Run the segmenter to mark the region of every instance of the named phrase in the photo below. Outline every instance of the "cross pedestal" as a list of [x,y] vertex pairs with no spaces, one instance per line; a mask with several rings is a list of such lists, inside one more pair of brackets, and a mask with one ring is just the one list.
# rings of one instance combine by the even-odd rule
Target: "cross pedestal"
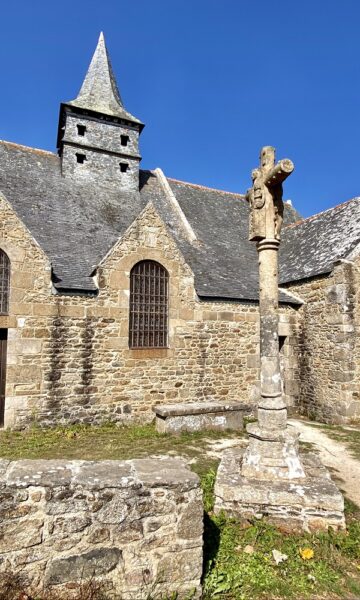
[[275,153],[273,147],[264,147],[261,152],[260,167],[252,171],[253,187],[248,191],[247,198],[250,204],[250,219],[249,238],[257,244],[259,267],[260,358],[260,397],[257,411],[258,421],[247,426],[249,441],[246,449],[234,449],[224,452],[215,484],[215,511],[225,510],[229,515],[247,519],[266,516],[286,530],[341,528],[345,527],[343,498],[326,470],[315,455],[299,453],[298,432],[287,424],[287,409],[283,394],[279,355],[278,322],[278,253],[283,212],[282,183],[291,173],[294,167],[288,158],[275,164]]

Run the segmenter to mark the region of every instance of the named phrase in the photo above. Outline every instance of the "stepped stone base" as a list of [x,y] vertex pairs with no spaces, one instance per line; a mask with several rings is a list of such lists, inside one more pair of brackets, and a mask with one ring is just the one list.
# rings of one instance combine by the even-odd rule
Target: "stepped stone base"
[[329,473],[316,455],[312,454],[301,453],[301,460],[305,473],[305,477],[296,479],[277,479],[269,480],[244,477],[241,473],[243,457],[246,448],[233,448],[224,452],[218,471],[215,487],[215,513],[223,511],[229,516],[244,520],[267,517],[270,522],[287,532],[325,530],[331,527],[337,529],[345,529],[344,506],[343,496],[331,479]]

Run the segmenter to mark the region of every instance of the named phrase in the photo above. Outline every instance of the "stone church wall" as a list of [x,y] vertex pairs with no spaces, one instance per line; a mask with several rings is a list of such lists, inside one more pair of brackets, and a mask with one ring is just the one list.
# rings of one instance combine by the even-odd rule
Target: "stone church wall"
[[299,312],[298,339],[300,382],[301,380],[299,408],[307,416],[328,422],[346,423],[360,418],[359,375],[360,362],[359,349],[359,266],[346,261],[339,261],[330,275],[314,278],[286,286],[289,290],[301,296],[305,303]]
[[[209,399],[255,403],[258,391],[259,365],[258,329],[259,325],[257,305],[251,303],[200,301],[195,294],[193,274],[152,206],[148,206],[99,266],[97,276],[99,291],[98,297],[52,294],[51,267],[46,257],[4,200],[1,204],[0,245],[8,254],[11,261],[10,317],[2,317],[2,327],[9,327],[7,380],[5,412],[5,427],[24,427],[33,422],[46,425],[75,422],[96,423],[106,420],[125,421],[133,418],[147,420],[154,418],[151,409],[154,404]],[[132,266],[142,259],[158,260],[169,272],[170,290],[169,347],[162,349],[128,349],[129,277]],[[295,310],[288,308],[282,311],[282,327],[287,337],[283,352],[286,375],[285,390],[289,406],[296,403],[298,388],[294,339],[292,333],[296,319]]]
[[0,461],[0,572],[14,573],[23,578],[32,596],[44,589],[60,590],[71,599],[75,584],[91,580],[99,582],[117,597],[142,600],[151,597],[170,597],[171,592],[178,592],[180,597],[199,597],[201,588],[202,559],[203,507],[199,478],[187,469],[182,461],[164,457],[156,459],[141,459],[129,461],[103,461],[99,462],[47,460]]

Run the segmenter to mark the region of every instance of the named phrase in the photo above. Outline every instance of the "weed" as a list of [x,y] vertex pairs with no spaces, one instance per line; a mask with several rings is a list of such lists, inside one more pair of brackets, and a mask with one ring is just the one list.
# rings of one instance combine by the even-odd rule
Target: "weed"
[[1,573],[0,588],[0,600],[69,600],[70,598],[73,600],[112,600],[113,596],[107,594],[105,588],[105,584],[92,578],[71,586],[71,591],[67,590],[45,589],[41,592],[36,592],[32,591],[31,586],[25,577],[20,574],[9,571]]
[[[360,536],[359,511],[351,506],[347,516],[349,523],[347,532],[335,532],[331,530],[327,533],[287,535],[280,532],[264,520],[254,520],[248,528],[243,528],[237,521],[227,518],[222,514],[218,516],[208,516],[205,528],[204,599],[212,598],[224,600],[247,600],[279,598],[299,599],[336,598],[358,593],[360,586],[360,576],[358,568],[360,557]],[[277,565],[271,553],[275,549],[287,556],[286,560]],[[310,548],[313,552],[301,553],[303,548]],[[306,556],[312,557],[305,561]]]
[[214,488],[216,476],[216,471],[214,468],[210,468],[204,475],[201,479],[201,484],[203,492],[203,497],[204,509],[206,513],[212,512],[214,505]]

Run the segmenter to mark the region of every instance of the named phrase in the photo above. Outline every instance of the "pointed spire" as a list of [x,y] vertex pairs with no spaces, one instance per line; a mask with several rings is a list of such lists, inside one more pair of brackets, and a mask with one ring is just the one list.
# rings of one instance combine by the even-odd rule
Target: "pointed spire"
[[79,93],[76,99],[67,103],[80,108],[91,110],[113,116],[120,117],[140,123],[141,122],[125,110],[117,85],[106,46],[103,32],[101,32],[99,38],[98,43],[87,72]]

